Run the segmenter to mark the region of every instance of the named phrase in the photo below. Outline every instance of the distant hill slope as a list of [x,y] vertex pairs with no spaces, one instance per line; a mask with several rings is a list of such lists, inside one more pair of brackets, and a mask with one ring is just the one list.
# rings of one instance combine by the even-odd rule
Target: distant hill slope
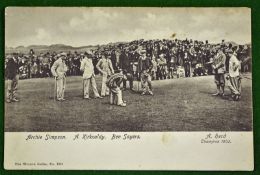
[[84,51],[88,51],[92,49],[94,49],[98,46],[89,46],[73,47],[68,45],[60,44],[55,44],[53,45],[49,45],[51,46],[45,45],[31,45],[26,47],[22,46],[19,46],[14,48],[10,47],[6,47],[5,49],[5,53],[8,54],[16,52],[17,53],[21,53],[28,54],[31,48],[32,49],[33,49],[36,54],[48,52],[59,52],[63,51],[67,52],[69,51],[73,52],[76,51],[80,52]]
[[[78,52],[83,52],[97,49],[97,47],[101,47],[117,45],[125,43],[128,43],[126,42],[115,42],[117,43],[112,43],[100,45],[92,46],[85,46],[75,47],[68,45],[61,44],[45,45],[32,45],[25,47],[26,46],[11,47],[5,47],[5,52],[6,54],[15,53],[19,53],[28,54],[31,48],[32,49],[33,49],[36,54],[44,53],[49,52],[62,52],[60,51],[69,52],[69,51],[73,52],[77,51]],[[238,44],[232,41],[228,41],[224,43],[227,45],[230,43],[234,46],[237,46]],[[250,45],[252,44],[248,44],[246,45]]]

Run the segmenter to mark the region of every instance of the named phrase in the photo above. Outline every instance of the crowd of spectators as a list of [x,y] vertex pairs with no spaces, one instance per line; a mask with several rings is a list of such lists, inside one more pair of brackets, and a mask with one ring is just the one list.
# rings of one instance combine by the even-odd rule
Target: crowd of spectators
[[[146,56],[152,60],[153,66],[151,72],[153,79],[165,79],[177,77],[181,74],[175,73],[179,70],[183,70],[183,77],[200,76],[212,74],[212,69],[209,63],[216,54],[216,48],[222,47],[224,53],[229,49],[235,46],[230,43],[226,43],[223,39],[219,44],[212,44],[207,41],[187,40],[180,40],[176,39],[168,40],[165,39],[161,40],[145,40],[141,39],[136,41],[113,44],[110,44],[99,46],[92,50],[88,51],[93,60],[94,68],[101,56],[104,55],[110,58],[115,70],[122,69],[123,65],[128,67],[128,72],[131,72],[137,79],[140,71],[138,68],[138,61],[140,57],[140,50],[146,50]],[[54,52],[48,52],[37,54],[31,49],[27,54],[15,53],[6,55],[6,59],[5,62],[7,63],[8,59],[14,57],[18,58],[20,77],[21,79],[30,78],[50,77],[51,75],[50,69],[56,59],[58,53]],[[67,76],[77,76],[82,74],[80,71],[80,65],[81,61],[84,57],[85,53],[71,50],[67,54],[66,64],[68,68]],[[241,63],[241,71],[244,72],[251,71],[251,45],[237,45],[237,56]],[[95,67],[95,73],[98,74],[98,71]],[[228,60],[227,58],[226,64],[228,64]]]

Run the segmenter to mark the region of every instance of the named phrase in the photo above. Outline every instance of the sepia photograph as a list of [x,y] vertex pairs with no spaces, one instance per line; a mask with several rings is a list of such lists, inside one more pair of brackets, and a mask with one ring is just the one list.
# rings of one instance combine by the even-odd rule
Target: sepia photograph
[[252,171],[254,167],[253,138],[252,66],[251,19],[251,9],[246,7],[230,8],[130,7],[6,7],[5,12],[5,88],[5,106],[4,127],[5,134],[4,153],[4,168],[10,170],[163,170],[233,170]]
[[54,132],[85,131],[126,131],[130,132],[141,131],[252,131],[252,80],[251,31],[251,12],[249,8],[91,8],[19,7],[7,7],[5,14],[5,132],[29,132],[50,131]]

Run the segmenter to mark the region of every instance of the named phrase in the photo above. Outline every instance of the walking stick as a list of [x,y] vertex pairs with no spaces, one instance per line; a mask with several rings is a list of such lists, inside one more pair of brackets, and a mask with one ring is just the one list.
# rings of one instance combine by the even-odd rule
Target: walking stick
[[56,77],[54,77],[55,81],[54,90],[54,98],[53,96],[54,100],[55,101],[56,101],[56,97],[57,89],[57,81]]
[[84,90],[84,77],[82,80],[82,89],[83,99],[85,97]]
[[192,77],[192,73],[191,66],[191,62],[189,62],[190,68],[190,77]]
[[139,91],[140,82],[139,79],[139,72],[138,74],[137,82],[138,84],[138,93]]
[[[137,81],[138,85],[137,83],[138,87],[137,86],[138,89],[138,94],[139,92],[140,78],[141,80],[140,74],[141,70],[140,72],[140,60],[138,60],[138,62],[137,71],[138,69],[137,73],[138,71],[137,76]],[[140,58],[139,57],[139,59],[140,59]]]
[[62,90],[63,94],[63,98],[66,98],[64,97],[65,95],[66,82],[66,75],[65,73],[63,84],[63,92]]
[[52,99],[53,92],[52,91],[52,87],[51,82],[52,84],[52,79],[49,74],[47,81],[48,83],[48,91],[49,99]]

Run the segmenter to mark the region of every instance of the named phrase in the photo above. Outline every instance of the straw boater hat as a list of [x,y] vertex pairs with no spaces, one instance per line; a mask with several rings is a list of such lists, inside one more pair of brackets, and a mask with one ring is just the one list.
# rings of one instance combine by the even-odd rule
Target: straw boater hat
[[64,52],[62,52],[56,56],[60,57],[66,56],[68,55]]
[[145,48],[144,50],[143,48],[141,51],[140,49],[140,54],[145,54],[146,52]]
[[13,58],[13,56],[12,55],[8,55],[7,54],[6,59],[8,59],[8,60]]
[[162,53],[158,56],[161,58],[165,57],[164,56],[164,54]]

